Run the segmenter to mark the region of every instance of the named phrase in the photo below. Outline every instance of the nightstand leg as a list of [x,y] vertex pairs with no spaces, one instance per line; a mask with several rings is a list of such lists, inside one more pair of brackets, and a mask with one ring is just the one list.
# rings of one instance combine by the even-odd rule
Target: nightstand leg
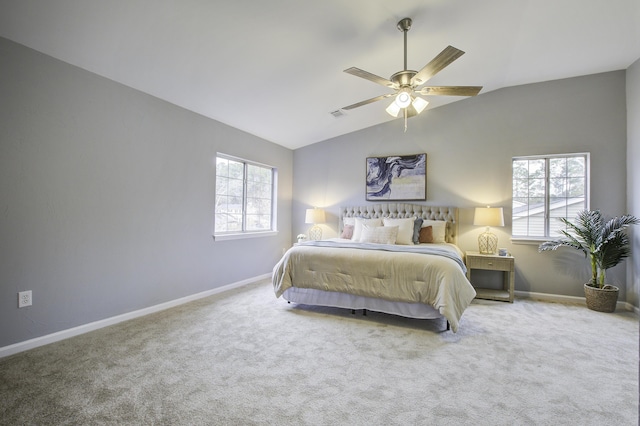
[[514,271],[510,271],[509,274],[509,300],[512,304],[514,300],[514,289],[515,273]]

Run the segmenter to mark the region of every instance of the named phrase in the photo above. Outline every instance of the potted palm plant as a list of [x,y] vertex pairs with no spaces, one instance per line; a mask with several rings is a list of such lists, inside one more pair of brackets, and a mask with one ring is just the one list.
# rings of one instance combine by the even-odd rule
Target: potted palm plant
[[574,223],[566,218],[559,218],[565,224],[567,229],[560,231],[564,237],[540,244],[539,251],[555,250],[560,247],[570,247],[581,251],[590,261],[592,275],[590,281],[584,284],[585,296],[588,308],[603,312],[615,312],[619,289],[615,286],[606,283],[606,270],[617,265],[630,255],[630,242],[625,230],[628,226],[640,223],[639,219],[631,215],[626,214],[605,221],[599,210],[584,210],[579,212]]

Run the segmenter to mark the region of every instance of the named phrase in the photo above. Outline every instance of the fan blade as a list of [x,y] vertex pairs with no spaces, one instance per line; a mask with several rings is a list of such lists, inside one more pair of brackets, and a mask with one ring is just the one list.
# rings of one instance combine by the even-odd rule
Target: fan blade
[[455,96],[476,96],[480,91],[484,87],[480,86],[428,86],[416,91],[416,93],[423,95]]
[[395,95],[395,93],[390,93],[392,94],[387,94],[378,96],[370,99],[353,104],[342,108],[340,109],[347,110],[353,109],[370,103],[371,103],[390,97]]
[[465,52],[451,46],[448,46],[439,54],[420,70],[411,80],[411,86],[417,86],[423,84],[459,57],[465,53]]
[[355,76],[363,78],[386,87],[397,89],[394,83],[389,80],[384,78],[368,72],[355,67],[351,67],[343,71]]

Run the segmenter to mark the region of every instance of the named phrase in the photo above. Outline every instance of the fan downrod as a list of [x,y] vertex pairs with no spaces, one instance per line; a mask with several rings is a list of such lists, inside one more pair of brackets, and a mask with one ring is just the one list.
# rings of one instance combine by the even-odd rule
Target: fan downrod
[[412,22],[411,18],[404,18],[398,22],[397,27],[399,30],[403,32],[404,42],[404,70],[407,70],[407,34],[409,29],[411,28]]
[[[411,28],[411,22],[412,24],[411,18],[403,18],[398,23],[398,28],[404,35],[404,70],[407,71],[407,33]],[[400,73],[396,73],[395,75]]]

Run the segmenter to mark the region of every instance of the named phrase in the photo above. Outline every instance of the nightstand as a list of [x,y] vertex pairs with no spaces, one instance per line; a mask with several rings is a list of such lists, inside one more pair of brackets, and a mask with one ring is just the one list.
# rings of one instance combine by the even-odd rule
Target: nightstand
[[487,254],[482,254],[472,251],[464,253],[466,257],[467,277],[471,283],[471,270],[475,269],[499,271],[504,271],[503,289],[499,290],[480,288],[476,288],[477,298],[482,299],[505,301],[513,303],[514,293],[515,265],[515,260],[513,256],[503,256]]

